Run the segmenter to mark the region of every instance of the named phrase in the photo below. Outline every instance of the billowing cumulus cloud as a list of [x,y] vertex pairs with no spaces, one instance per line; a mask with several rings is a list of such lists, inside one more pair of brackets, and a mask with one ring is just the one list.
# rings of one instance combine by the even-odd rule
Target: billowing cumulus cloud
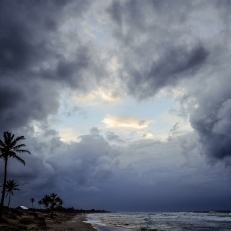
[[206,90],[200,95],[197,98],[198,107],[192,111],[191,118],[191,123],[193,127],[199,134],[201,143],[203,147],[203,152],[209,157],[216,159],[226,159],[231,156],[230,147],[230,140],[229,129],[231,125],[230,118],[231,107],[230,106],[230,101],[231,97],[229,89],[230,89],[230,81],[228,80],[226,75],[220,77],[218,81],[216,77],[211,77],[209,82],[206,86]]

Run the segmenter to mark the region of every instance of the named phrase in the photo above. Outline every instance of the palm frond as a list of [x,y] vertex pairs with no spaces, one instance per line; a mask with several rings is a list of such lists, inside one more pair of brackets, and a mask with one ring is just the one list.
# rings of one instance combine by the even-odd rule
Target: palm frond
[[7,152],[6,156],[13,157],[17,155],[16,152],[12,151],[8,151],[8,154]]
[[5,144],[8,144],[9,143],[9,139],[10,133],[6,131],[6,132],[3,133],[4,141]]
[[7,141],[9,146],[11,144],[13,140],[12,135],[14,138],[14,134],[12,134],[9,132],[7,132]]
[[13,147],[11,148],[16,151],[16,149],[18,149],[22,147],[23,147],[27,146],[25,144],[21,144]]
[[0,148],[0,153],[2,153],[4,155],[6,152],[5,148]]
[[16,150],[16,152],[21,153],[26,153],[31,154],[30,151],[26,150]]
[[26,153],[31,154],[28,150],[16,150],[16,152],[22,153]]
[[14,139],[14,134],[11,134],[10,132],[10,140],[11,144]]
[[12,157],[16,159],[18,160],[18,161],[25,165],[25,161],[16,155]]
[[18,141],[23,140],[26,138],[23,136],[18,136],[18,137],[14,139],[11,143],[11,148],[12,148],[16,145]]
[[5,146],[4,141],[3,143],[1,139],[0,142],[0,146],[3,148],[5,148],[6,144]]

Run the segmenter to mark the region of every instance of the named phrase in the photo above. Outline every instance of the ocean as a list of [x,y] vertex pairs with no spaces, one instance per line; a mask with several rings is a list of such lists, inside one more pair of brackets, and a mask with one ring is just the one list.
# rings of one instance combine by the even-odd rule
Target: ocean
[[88,223],[90,223],[99,231],[118,231],[141,230],[149,230],[178,231],[231,231],[231,214],[227,213],[217,212],[174,212],[164,213],[154,212],[152,213],[112,213],[90,214],[87,215]]

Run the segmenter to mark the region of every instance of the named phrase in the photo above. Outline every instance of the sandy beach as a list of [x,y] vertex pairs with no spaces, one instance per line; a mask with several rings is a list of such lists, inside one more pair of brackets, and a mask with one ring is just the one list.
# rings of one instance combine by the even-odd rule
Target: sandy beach
[[18,231],[25,230],[46,231],[44,230],[53,231],[70,231],[68,230],[76,231],[74,230],[83,231],[96,231],[91,224],[83,222],[86,220],[85,214],[70,213],[64,212],[56,212],[52,218],[51,212],[39,211],[34,211],[32,210],[26,211],[15,209],[5,209],[3,217],[5,222],[0,224],[0,231]]
[[52,224],[50,225],[48,230],[51,231],[64,231],[68,230],[89,231],[95,231],[97,230],[93,228],[91,224],[83,222],[86,220],[85,215],[76,215],[76,216],[71,219],[72,220],[63,221],[62,223],[58,224]]

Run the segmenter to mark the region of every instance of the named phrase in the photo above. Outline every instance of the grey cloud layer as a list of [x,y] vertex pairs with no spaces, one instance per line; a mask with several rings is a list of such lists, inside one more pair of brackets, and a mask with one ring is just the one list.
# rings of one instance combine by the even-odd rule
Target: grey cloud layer
[[[124,69],[121,77],[126,81],[128,93],[140,99],[142,99],[153,96],[162,88],[168,86],[174,86],[182,79],[189,78],[193,76],[206,65],[211,52],[207,47],[206,43],[201,41],[200,37],[193,35],[189,28],[191,24],[186,22],[190,15],[192,9],[196,9],[199,5],[194,6],[190,3],[184,3],[182,7],[182,1],[176,1],[172,2],[166,1],[145,1],[145,3],[138,1],[114,1],[112,5],[109,7],[108,12],[114,25],[114,34],[120,47],[118,57],[122,61]],[[181,13],[177,14],[179,8],[181,8]]]
[[76,48],[74,60],[68,60],[63,54],[62,48],[64,44],[60,41],[61,37],[59,30],[63,21],[67,20],[67,15],[71,18],[74,14],[76,18],[81,16],[82,11],[88,8],[88,1],[78,1],[78,3],[73,5],[72,1],[0,1],[0,72],[1,76],[0,103],[1,116],[0,123],[2,131],[18,128],[25,126],[34,119],[39,121],[45,119],[48,115],[57,111],[59,104],[59,96],[63,88],[67,87],[83,89],[87,88],[82,72],[87,68],[91,68],[92,62],[87,47],[82,43]]
[[[162,210],[172,210],[173,201],[177,201],[177,206],[174,204],[174,210],[187,209],[188,204],[193,200],[194,204],[190,209],[201,209],[210,201],[210,209],[217,207],[212,197],[222,191],[222,196],[215,197],[222,202],[228,196],[230,188],[227,184],[229,180],[224,169],[219,166],[213,168],[204,165],[198,151],[194,146],[197,140],[193,133],[189,134],[185,137],[178,138],[166,143],[158,142],[151,140],[144,140],[126,147],[112,146],[97,132],[97,128],[94,128],[89,135],[82,136],[80,142],[76,143],[66,144],[60,141],[56,135],[51,135],[43,142],[43,136],[37,139],[31,138],[27,140],[29,149],[35,154],[31,156],[27,155],[23,156],[26,162],[26,167],[12,160],[9,161],[9,179],[15,179],[19,184],[21,189],[13,199],[12,202],[15,206],[19,203],[29,206],[29,200],[32,196],[38,200],[45,194],[53,192],[57,192],[65,201],[65,206],[74,206],[78,208],[84,208],[91,209],[92,207],[104,209],[134,211],[141,210],[145,211]],[[187,156],[182,158],[182,153]],[[206,194],[207,200],[203,200]],[[190,153],[190,155],[185,154],[185,152]],[[184,196],[187,191],[187,197]]]
[[[26,167],[12,160],[9,161],[8,179],[14,178],[20,185],[21,191],[21,199],[32,194],[36,197],[39,197],[52,191],[57,191],[67,199],[70,196],[65,194],[68,187],[75,193],[89,191],[99,191],[98,185],[111,177],[118,164],[116,159],[118,155],[118,151],[110,147],[108,143],[98,134],[93,134],[82,136],[79,143],[66,144],[59,140],[56,133],[48,130],[46,131],[41,138],[32,138],[28,137],[27,142],[27,148],[31,151],[32,155],[20,155],[26,161]],[[42,138],[45,134],[47,139]]]

